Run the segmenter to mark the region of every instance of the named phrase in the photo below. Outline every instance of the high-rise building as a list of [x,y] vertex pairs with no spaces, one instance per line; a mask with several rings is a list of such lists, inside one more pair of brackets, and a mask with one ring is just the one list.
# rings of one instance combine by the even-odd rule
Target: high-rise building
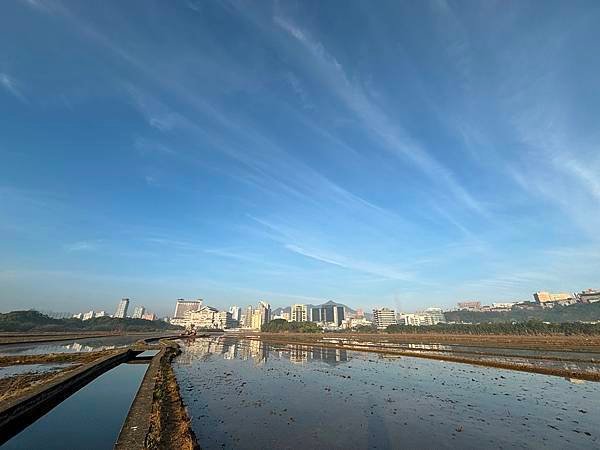
[[249,305],[246,309],[246,311],[244,315],[244,320],[243,327],[246,328],[252,328],[253,306]]
[[91,311],[84,313],[82,317],[82,320],[89,320],[94,318],[95,317],[95,313],[92,309]]
[[125,318],[127,317],[127,313],[130,300],[127,298],[123,298],[119,303],[116,311],[114,317],[117,318]]
[[217,316],[217,320],[219,328],[223,329],[227,329],[236,327],[238,323],[238,322],[233,319],[231,313],[226,311],[220,311]]
[[271,310],[270,306],[267,302],[263,301],[259,301],[257,308],[253,310],[250,315],[251,307],[248,307],[246,314],[247,318],[249,314],[250,319],[250,323],[249,328],[256,330],[260,330],[264,324],[270,323],[271,317]]
[[238,322],[240,321],[241,317],[241,308],[235,305],[230,307],[229,312],[231,313],[232,319]]
[[141,319],[145,312],[145,307],[140,305],[136,306],[135,305],[134,311],[131,317],[131,318],[136,319]]
[[307,306],[304,304],[294,304],[293,306],[292,304],[290,316],[292,322],[303,322],[307,321]]
[[258,309],[261,313],[263,322],[265,324],[271,321],[271,309],[270,304],[264,301],[259,301],[258,304]]
[[321,305],[320,310],[320,318],[319,322],[325,324],[329,324],[335,326],[340,326],[345,318],[344,307],[331,303]]
[[312,322],[321,322],[321,311],[320,307],[314,307],[310,308],[310,315],[309,320]]
[[182,319],[185,317],[185,313],[188,312],[198,311],[202,307],[203,301],[202,299],[194,300],[190,300],[178,299],[177,301],[175,310],[173,318],[178,319]]
[[373,322],[377,329],[386,329],[390,325],[395,325],[397,324],[395,311],[393,309],[385,308],[379,309],[373,309]]

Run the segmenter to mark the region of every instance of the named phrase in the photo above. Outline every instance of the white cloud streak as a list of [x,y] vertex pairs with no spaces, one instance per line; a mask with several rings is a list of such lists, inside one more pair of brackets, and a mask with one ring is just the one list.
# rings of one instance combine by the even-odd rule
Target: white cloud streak
[[5,73],[0,73],[0,85],[8,92],[22,102],[26,103],[27,100],[19,88],[19,84],[16,80]]

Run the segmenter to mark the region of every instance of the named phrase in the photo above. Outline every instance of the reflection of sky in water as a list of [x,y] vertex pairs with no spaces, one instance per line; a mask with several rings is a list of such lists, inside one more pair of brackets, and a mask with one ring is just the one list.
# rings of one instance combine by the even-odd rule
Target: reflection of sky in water
[[52,353],[67,353],[86,352],[106,350],[128,346],[139,340],[145,338],[142,336],[111,336],[99,338],[89,338],[73,340],[68,340],[56,342],[13,344],[0,346],[0,355],[8,356],[11,355],[30,355]]
[[382,341],[374,342],[335,337],[324,337],[320,340],[325,343],[335,343],[358,346],[383,348],[390,349],[434,351],[460,353],[488,354],[501,356],[508,355],[512,355],[526,357],[533,357],[537,356],[586,360],[584,361],[593,360],[600,362],[600,353],[594,352],[576,352],[569,350],[560,351],[554,350],[543,350],[508,348],[500,348],[470,345],[444,344],[399,343],[395,342],[387,342],[384,338]]
[[3,445],[1,449],[42,449],[47,450],[80,449],[92,450],[112,449],[148,365],[136,364],[121,364],[100,376],[65,400]]
[[50,364],[30,364],[16,365],[4,367],[0,367],[0,379],[22,374],[31,373],[38,373],[38,374],[57,371],[62,370],[71,365],[70,363],[54,363]]
[[318,349],[304,345],[267,345],[257,340],[236,341],[230,338],[204,338],[183,346],[183,352],[174,364],[184,400],[189,409],[194,429],[203,448],[345,448],[471,448],[504,447],[591,448],[599,446],[600,383],[575,384],[558,377],[407,357],[387,358],[382,355],[331,349]]

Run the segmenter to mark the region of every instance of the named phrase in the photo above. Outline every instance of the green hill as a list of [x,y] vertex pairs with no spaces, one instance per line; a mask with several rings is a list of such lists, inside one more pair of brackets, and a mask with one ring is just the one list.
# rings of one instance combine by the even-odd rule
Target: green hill
[[16,311],[0,314],[0,332],[29,332],[33,331],[40,332],[105,331],[150,331],[181,330],[181,327],[171,325],[163,321],[151,321],[140,319],[100,317],[84,321],[77,319],[54,319],[47,316],[36,311],[30,310],[28,311]]
[[518,322],[526,322],[532,320],[555,323],[586,322],[600,321],[600,302],[596,303],[586,304],[579,303],[567,306],[557,306],[553,308],[528,310],[514,309],[507,311],[491,311],[487,312],[475,311],[453,311],[444,313],[447,322],[462,323],[495,323]]

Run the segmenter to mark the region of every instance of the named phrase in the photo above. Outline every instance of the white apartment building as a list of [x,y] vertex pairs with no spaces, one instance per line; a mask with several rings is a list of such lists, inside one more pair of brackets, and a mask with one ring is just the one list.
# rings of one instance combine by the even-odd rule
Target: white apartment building
[[304,322],[308,320],[308,310],[306,304],[294,304],[291,308],[290,317],[292,322]]
[[395,311],[393,309],[385,308],[381,308],[379,309],[373,309],[373,322],[377,329],[386,329],[390,325],[395,325],[397,324]]

